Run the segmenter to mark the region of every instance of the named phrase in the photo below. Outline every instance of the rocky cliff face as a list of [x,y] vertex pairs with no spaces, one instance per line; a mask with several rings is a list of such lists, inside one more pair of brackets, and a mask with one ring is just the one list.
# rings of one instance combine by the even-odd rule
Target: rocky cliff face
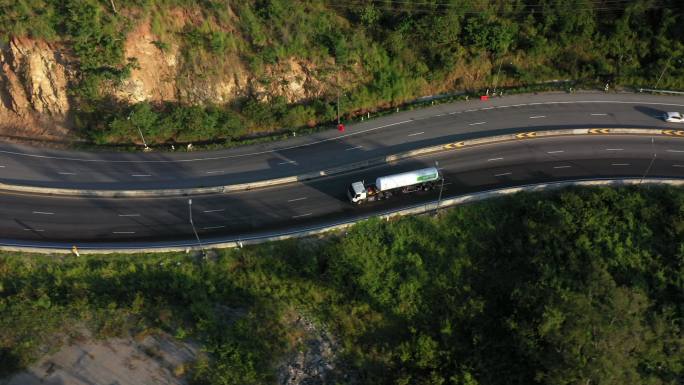
[[[110,89],[103,91],[125,103],[153,102],[178,102],[188,104],[226,104],[240,96],[251,95],[265,101],[276,96],[283,96],[290,104],[322,96],[331,88],[322,71],[313,64],[294,58],[269,66],[258,77],[248,71],[244,62],[235,54],[226,57],[222,68],[200,67],[194,75],[187,72],[181,47],[172,42],[160,49],[159,44],[160,38],[153,33],[149,23],[141,23],[131,30],[124,45],[124,56],[136,63],[129,77]],[[68,89],[78,78],[77,61],[62,44],[16,36],[6,44],[0,43],[0,136],[51,140],[68,138],[73,105],[68,95]]]
[[7,44],[0,45],[0,134],[23,137],[41,137],[47,139],[64,138],[68,131],[68,117],[70,106],[67,90],[69,82],[69,66],[60,47],[41,41],[37,41],[26,38],[14,38]]
[[125,47],[125,57],[135,59],[136,65],[129,78],[113,92],[117,97],[124,101],[133,103],[146,101],[155,102],[167,101],[194,104],[221,104],[230,102],[239,96],[249,94],[263,100],[276,96],[284,96],[290,104],[320,96],[326,88],[324,82],[318,79],[317,69],[313,64],[292,58],[276,65],[267,66],[263,75],[258,78],[249,72],[244,64],[236,54],[230,54],[225,58],[221,68],[213,68],[214,63],[201,67],[199,73],[189,76],[183,73],[182,64],[183,58],[180,47],[173,43],[168,44],[166,50],[161,50],[156,43],[161,39],[152,33],[149,23],[142,23],[128,35]]
[[149,24],[143,23],[136,28],[128,35],[124,48],[125,57],[135,59],[136,65],[129,78],[125,79],[119,87],[113,93],[121,100],[131,103],[148,101],[155,102],[176,100],[179,93],[176,86],[176,79],[178,72],[178,61],[179,49],[177,45],[170,45],[169,49],[165,52],[159,49],[154,43],[159,40],[150,30]]

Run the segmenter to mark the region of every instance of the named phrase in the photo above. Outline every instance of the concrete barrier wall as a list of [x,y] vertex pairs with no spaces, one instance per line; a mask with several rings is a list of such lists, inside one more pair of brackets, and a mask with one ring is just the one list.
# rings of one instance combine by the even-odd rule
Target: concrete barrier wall
[[612,128],[608,129],[580,129],[542,130],[495,136],[476,138],[454,143],[445,143],[344,165],[328,169],[292,176],[232,185],[178,189],[120,190],[75,189],[51,188],[0,183],[0,190],[16,192],[56,195],[96,197],[161,197],[184,196],[241,191],[263,188],[310,180],[327,176],[349,172],[410,158],[446,151],[455,151],[465,148],[509,141],[524,140],[532,140],[536,138],[544,137],[578,135],[609,135],[613,134],[630,135],[670,135],[671,130],[623,128]]
[[[636,178],[614,179],[573,180],[569,181],[536,184],[498,189],[463,195],[383,213],[367,215],[346,221],[324,225],[318,227],[251,237],[243,237],[239,239],[227,239],[203,244],[207,248],[231,248],[289,239],[314,236],[328,232],[346,229],[361,221],[377,216],[386,219],[410,215],[423,214],[450,207],[522,192],[533,192],[553,190],[574,186],[623,186],[644,184],[649,185],[666,185],[684,187],[684,179]],[[108,248],[79,248],[79,253],[86,254],[184,252],[200,249],[195,241],[180,245],[167,245],[161,244],[136,247]],[[41,247],[37,241],[34,245],[28,243],[24,245],[0,245],[0,250],[19,252],[42,253],[67,253],[72,251],[68,248]]]

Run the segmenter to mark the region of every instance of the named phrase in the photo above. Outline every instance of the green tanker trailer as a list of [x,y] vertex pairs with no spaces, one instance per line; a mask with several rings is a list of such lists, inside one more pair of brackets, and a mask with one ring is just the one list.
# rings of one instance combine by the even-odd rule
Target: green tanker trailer
[[350,184],[347,190],[347,194],[351,202],[357,204],[390,198],[393,195],[399,193],[408,193],[433,189],[441,181],[442,177],[438,169],[433,167],[423,169],[386,176],[382,176],[377,178],[374,184],[367,185],[361,181]]

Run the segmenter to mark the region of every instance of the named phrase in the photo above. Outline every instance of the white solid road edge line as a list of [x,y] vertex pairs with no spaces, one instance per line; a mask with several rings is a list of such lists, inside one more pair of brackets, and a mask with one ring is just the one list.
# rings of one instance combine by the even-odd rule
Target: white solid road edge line
[[[628,178],[615,178],[609,179],[572,180],[568,181],[543,183],[489,190],[426,203],[377,215],[368,215],[344,222],[331,224],[287,233],[279,233],[253,238],[245,236],[237,240],[218,241],[213,243],[205,243],[204,247],[215,248],[237,248],[242,246],[289,239],[307,237],[333,231],[343,230],[357,223],[373,217],[379,217],[383,219],[402,216],[422,214],[453,206],[479,201],[522,192],[531,192],[551,190],[574,186],[611,186],[652,184],[661,185],[684,186],[684,179]],[[187,252],[200,249],[194,240],[183,244],[168,246],[129,248],[95,248],[79,247],[79,252],[83,254],[144,253],[173,252]],[[0,250],[18,252],[27,252],[47,254],[54,253],[70,253],[70,245],[62,248],[50,247],[40,247],[35,244],[28,245],[14,244],[0,244]]]

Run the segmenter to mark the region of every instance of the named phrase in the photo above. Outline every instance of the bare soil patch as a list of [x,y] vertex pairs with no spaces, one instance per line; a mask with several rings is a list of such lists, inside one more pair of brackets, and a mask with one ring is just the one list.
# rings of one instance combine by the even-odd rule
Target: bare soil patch
[[0,384],[13,385],[64,385],[111,385],[186,384],[185,375],[189,365],[194,361],[199,353],[199,346],[190,342],[179,342],[164,332],[137,338],[113,338],[101,341],[85,338],[64,346],[57,352],[44,357],[26,370],[4,381],[0,380]]

